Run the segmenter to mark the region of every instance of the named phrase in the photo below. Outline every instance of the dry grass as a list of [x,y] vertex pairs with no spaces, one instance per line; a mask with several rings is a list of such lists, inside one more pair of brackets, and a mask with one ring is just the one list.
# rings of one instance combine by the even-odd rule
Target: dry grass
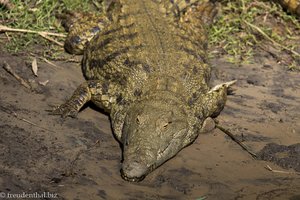
[[300,46],[300,23],[295,17],[283,11],[280,6],[270,1],[259,1],[244,0],[240,1],[223,1],[221,7],[222,12],[210,32],[210,36],[211,46],[221,49],[220,54],[226,54],[229,61],[238,64],[238,65],[251,62],[252,58],[259,48],[263,48],[262,44],[274,46],[274,48],[287,52],[291,57],[287,62],[290,69],[294,69],[299,68],[299,54],[300,49],[296,48]]
[[[300,23],[295,17],[284,12],[280,6],[270,1],[266,1],[236,0],[234,1],[224,0],[221,5],[222,12],[217,19],[210,32],[210,38],[211,46],[218,50],[218,54],[227,57],[228,61],[238,64],[250,63],[258,48],[263,48],[263,44],[266,46],[271,45],[278,49],[290,54],[290,58],[284,61],[290,70],[299,70],[300,60],[299,56],[300,36]],[[11,5],[9,9],[2,7],[0,11],[0,24],[19,29],[27,29],[37,31],[44,31],[60,33],[64,31],[59,21],[54,15],[60,13],[65,9],[72,10],[80,9],[86,11],[95,9],[95,5],[99,6],[99,1],[93,0],[11,0]],[[6,38],[10,39],[6,44],[6,48],[10,51],[16,52],[38,45],[45,46],[44,54],[50,55],[63,51],[63,49],[56,45],[63,42],[63,38],[57,38],[57,44],[42,38],[34,34],[6,33]]]

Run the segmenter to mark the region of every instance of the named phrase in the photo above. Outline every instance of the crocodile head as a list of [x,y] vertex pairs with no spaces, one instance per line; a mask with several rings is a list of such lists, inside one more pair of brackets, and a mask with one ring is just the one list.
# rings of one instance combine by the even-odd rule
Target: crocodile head
[[188,127],[187,114],[182,107],[159,102],[141,102],[132,107],[126,116],[122,134],[123,152],[123,160],[121,172],[122,177],[128,181],[135,181],[135,182],[143,180],[147,174],[177,154],[180,150],[186,146]]

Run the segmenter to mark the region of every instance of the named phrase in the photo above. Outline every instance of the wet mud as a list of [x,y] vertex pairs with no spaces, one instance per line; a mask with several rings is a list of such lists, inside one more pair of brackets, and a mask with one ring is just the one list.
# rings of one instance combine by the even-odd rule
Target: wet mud
[[[2,48],[0,55],[0,65],[6,62],[22,77],[35,86],[33,91],[22,86],[1,67],[0,72],[0,194],[40,193],[47,192],[57,195],[57,199],[117,199],[122,200],[191,199],[234,200],[252,199],[263,200],[300,200],[300,176],[294,173],[300,170],[299,148],[300,136],[300,83],[299,72],[290,71],[267,52],[257,51],[253,63],[238,67],[226,61],[224,57],[212,59],[213,71],[212,85],[222,82],[237,79],[234,94],[229,96],[226,107],[217,118],[219,124],[228,129],[253,151],[258,153],[259,159],[255,160],[227,136],[217,129],[207,134],[201,134],[192,145],[184,149],[174,158],[170,160],[149,175],[141,183],[130,183],[123,180],[120,175],[121,147],[112,134],[109,118],[91,105],[82,110],[77,117],[63,120],[57,116],[48,115],[47,111],[54,105],[58,105],[68,98],[79,84],[84,81],[79,63],[55,62],[56,67],[38,60],[38,77],[34,76],[28,63],[28,55],[6,53]],[[274,169],[290,173],[276,173],[266,169],[267,165]],[[44,86],[38,83],[49,80],[48,84]],[[52,199],[42,197],[38,199]]]
[[268,143],[258,154],[260,159],[273,162],[282,167],[288,169],[290,168],[296,170],[294,171],[300,172],[300,143],[295,144],[287,146],[274,143]]

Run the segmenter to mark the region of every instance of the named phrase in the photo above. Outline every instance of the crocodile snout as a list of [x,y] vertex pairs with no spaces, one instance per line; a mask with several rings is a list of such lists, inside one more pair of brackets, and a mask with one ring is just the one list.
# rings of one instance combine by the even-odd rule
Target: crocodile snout
[[134,182],[138,182],[143,180],[148,172],[148,167],[145,165],[141,163],[135,161],[130,163],[124,162],[122,165],[121,172],[122,178],[128,181]]

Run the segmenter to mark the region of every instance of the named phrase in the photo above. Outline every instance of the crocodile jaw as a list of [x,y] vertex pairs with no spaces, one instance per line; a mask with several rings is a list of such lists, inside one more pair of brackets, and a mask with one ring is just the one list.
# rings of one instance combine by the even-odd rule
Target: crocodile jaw
[[149,171],[147,166],[137,162],[124,162],[122,165],[121,174],[122,178],[127,181],[133,182],[137,182],[142,181],[149,172],[147,171]]
[[148,101],[135,104],[128,112],[123,126],[121,142],[123,143],[123,160],[121,172],[123,179],[134,182],[141,181],[145,176],[165,162],[176,155],[179,151],[185,147],[188,135],[189,125],[186,119],[188,118],[185,110],[181,107],[177,105],[172,105],[159,101]]
[[[126,157],[122,163],[121,174],[122,178],[127,181],[134,182],[138,182],[143,180],[148,174],[161,165],[173,157],[188,144],[187,140],[183,140],[183,135],[186,135],[186,129],[178,131],[165,149],[156,151],[145,151],[141,154],[127,155],[126,149],[123,153]],[[152,157],[154,159],[148,159]]]

